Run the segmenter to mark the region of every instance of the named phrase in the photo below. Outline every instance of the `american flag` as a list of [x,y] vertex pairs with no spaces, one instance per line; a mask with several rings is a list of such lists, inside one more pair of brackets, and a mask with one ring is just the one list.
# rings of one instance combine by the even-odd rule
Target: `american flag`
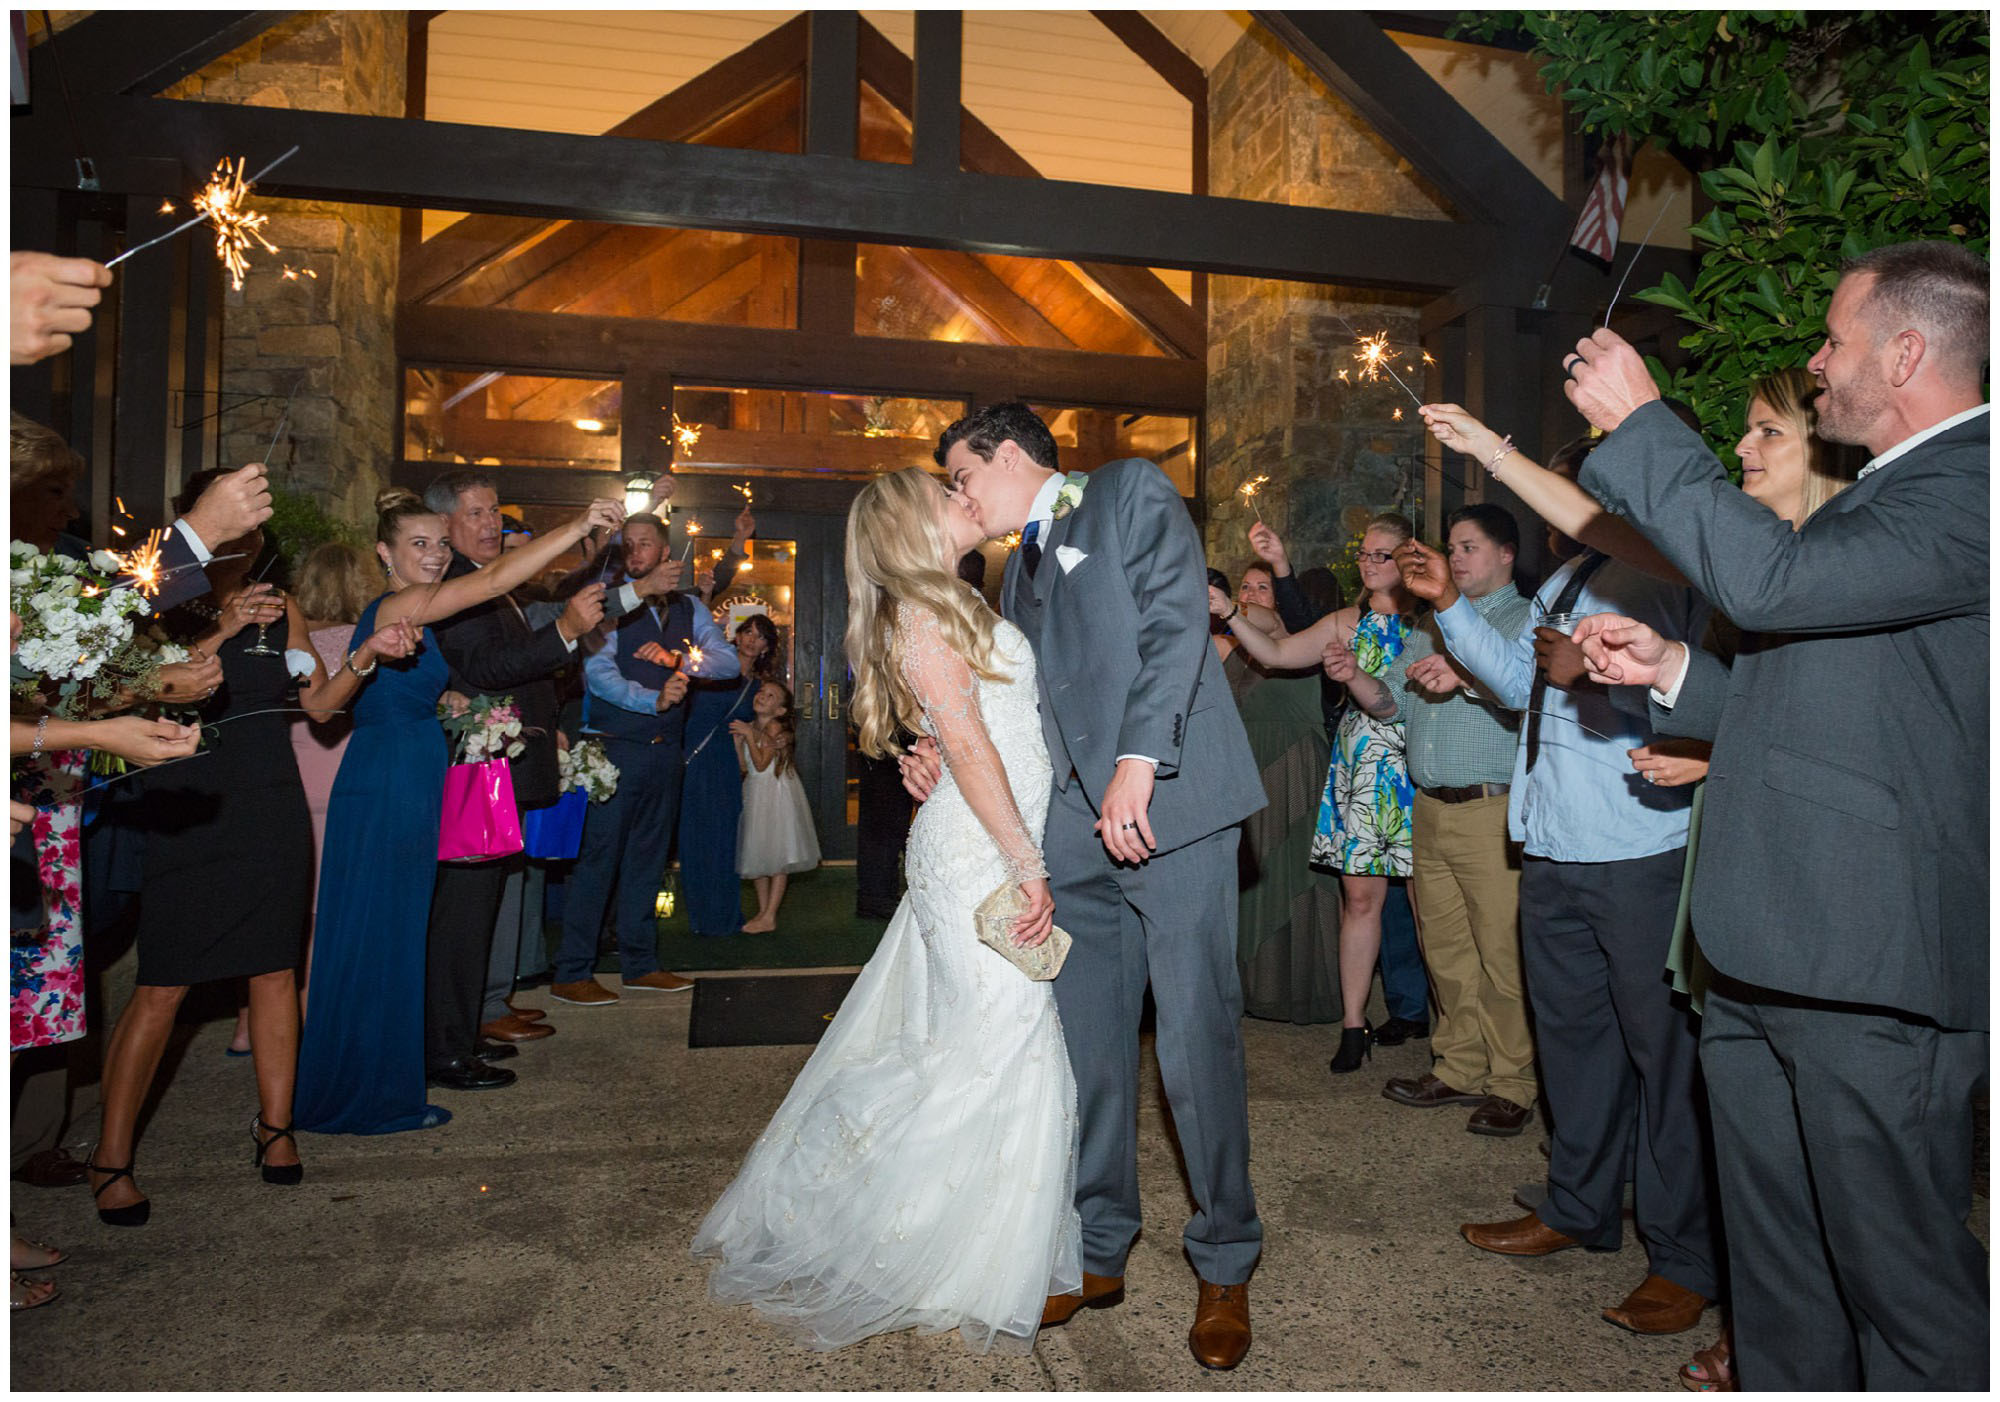
[[1622,132],[1606,143],[1600,151],[1598,173],[1569,242],[1570,247],[1608,270],[1612,267],[1628,191],[1631,164],[1628,139]]

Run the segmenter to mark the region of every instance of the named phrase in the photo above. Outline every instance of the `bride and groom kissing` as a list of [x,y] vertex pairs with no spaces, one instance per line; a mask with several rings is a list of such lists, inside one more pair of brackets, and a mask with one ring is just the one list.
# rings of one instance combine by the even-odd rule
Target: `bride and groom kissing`
[[[1182,1240],[1200,1281],[1189,1349],[1204,1368],[1234,1368],[1251,1344],[1247,1286],[1262,1240],[1251,1186],[1236,950],[1237,824],[1267,801],[1206,628],[1206,570],[1197,530],[1171,482],[1154,463],[1130,458],[1064,477],[1052,435],[1034,411],[1019,402],[991,406],[947,428],[936,453],[951,486],[914,467],[876,479],[857,496],[846,527],[852,708],[864,752],[890,753],[898,729],[922,736],[901,758],[907,786],[923,803],[909,837],[906,898],[820,1044],[694,1239],[716,1299],[751,1304],[819,1349],[898,1329],[957,1330],[972,1347],[1026,1351],[1039,1330],[1123,1302],[1125,1262],[1141,1224],[1136,1145],[1140,1017],[1149,982],[1157,1011],[1156,1051],[1196,1207]],[[974,907],[1008,882],[1021,890],[1015,942],[1037,944],[1059,925],[1073,941],[1057,978],[1037,983],[976,938]],[[984,540],[1018,529],[1023,537],[1005,572],[1000,618],[955,574],[955,561]]]

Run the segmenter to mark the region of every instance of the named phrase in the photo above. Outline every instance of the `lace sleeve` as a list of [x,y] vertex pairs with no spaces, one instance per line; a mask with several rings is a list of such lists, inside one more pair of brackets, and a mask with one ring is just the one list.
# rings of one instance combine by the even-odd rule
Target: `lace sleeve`
[[902,672],[924,709],[923,728],[939,742],[945,764],[972,811],[990,835],[1018,882],[1047,877],[1040,846],[1022,819],[1002,765],[978,706],[978,682],[967,662],[946,644],[935,616],[926,611],[905,608],[899,619],[899,659]]

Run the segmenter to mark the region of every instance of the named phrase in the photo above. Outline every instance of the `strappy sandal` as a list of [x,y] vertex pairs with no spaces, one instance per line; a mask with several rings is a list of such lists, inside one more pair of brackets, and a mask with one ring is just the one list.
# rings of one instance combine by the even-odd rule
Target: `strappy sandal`
[[60,1292],[55,1282],[44,1278],[25,1277],[17,1271],[11,1271],[10,1276],[10,1310],[14,1312],[39,1307],[48,1303],[58,1296]]
[[[150,1199],[142,1197],[138,1202],[114,1208],[97,1207],[97,1213],[101,1222],[109,1226],[136,1227],[146,1224],[150,1215]],[[136,1188],[132,1164],[115,1168],[95,1165],[94,1158],[85,1164],[88,1172],[109,1174],[104,1182],[93,1189],[93,1200],[100,1198],[103,1192],[121,1178],[132,1179]]]
[[[304,1164],[278,1165],[264,1163],[266,1152],[280,1139],[291,1139],[296,1150],[298,1146],[293,1126],[278,1128],[263,1121],[259,1112],[253,1119],[252,1135],[255,1146],[254,1165],[259,1169],[264,1183],[285,1186],[294,1186],[303,1182]],[[259,1136],[259,1130],[269,1134],[268,1140]]]
[[1739,1390],[1733,1375],[1731,1350],[1726,1335],[1713,1346],[1697,1350],[1690,1361],[1682,1365],[1678,1377],[1683,1387],[1692,1391],[1712,1391],[1731,1392]]

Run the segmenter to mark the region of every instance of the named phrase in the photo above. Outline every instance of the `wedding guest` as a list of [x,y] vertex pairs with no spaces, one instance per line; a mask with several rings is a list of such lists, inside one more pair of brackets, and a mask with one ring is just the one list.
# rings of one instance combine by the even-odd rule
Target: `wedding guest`
[[[304,617],[312,649],[329,675],[339,670],[352,646],[355,621],[374,595],[374,578],[366,555],[344,542],[324,542],[307,554],[298,571],[293,595]],[[317,905],[320,856],[323,848],[326,810],[351,728],[350,716],[339,712],[322,721],[304,713],[292,718],[291,741],[311,822],[313,860],[311,895],[301,967],[309,969],[313,926],[312,911]],[[248,1003],[240,1007],[236,1031],[226,1051],[235,1057],[250,1054]],[[301,980],[300,999],[302,1016],[309,988]]]
[[[519,882],[526,861],[519,853],[501,860],[438,864],[427,952],[425,1027],[426,1071],[431,1084],[458,1090],[498,1089],[514,1083],[517,1073],[489,1062],[513,1054],[514,1044],[553,1036],[554,1029],[509,1010],[488,1018],[489,1004],[505,1006],[519,952],[511,947],[494,956],[507,882]],[[465,697],[510,698],[520,715],[522,752],[509,761],[517,811],[550,806],[561,796],[555,736],[561,701],[552,675],[570,662],[579,641],[603,616],[605,585],[596,581],[573,593],[559,616],[537,628],[511,590],[437,621],[435,643],[450,668],[449,690]],[[448,580],[491,567],[504,553],[497,490],[488,475],[469,469],[443,473],[426,488],[425,505],[445,518],[452,557],[444,575]],[[505,928],[517,939],[519,916]]]
[[1412,630],[1417,607],[1394,564],[1394,550],[1414,533],[1408,518],[1389,512],[1373,518],[1364,532],[1359,559],[1366,604],[1342,609],[1279,642],[1251,627],[1227,598],[1211,595],[1211,607],[1254,658],[1268,665],[1287,667],[1322,661],[1328,676],[1348,687],[1355,701],[1341,724],[1334,761],[1326,780],[1312,851],[1312,862],[1340,872],[1343,900],[1340,951],[1343,1016],[1341,1044],[1328,1069],[1338,1074],[1358,1070],[1369,1053],[1373,1029],[1364,1016],[1381,944],[1381,913],[1391,878],[1406,878],[1411,870],[1411,790],[1405,762],[1404,725],[1386,707],[1370,713],[1353,684],[1357,677],[1378,677],[1400,655]]
[[[1429,984],[1420,949],[1407,881],[1390,880],[1381,913],[1381,948],[1378,960],[1388,1018],[1372,1034],[1376,1045],[1393,1046],[1429,1036]],[[1248,532],[1252,551],[1268,570],[1274,607],[1289,632],[1300,633],[1346,604],[1340,581],[1328,567],[1316,566],[1294,575],[1282,538],[1266,523],[1259,521]],[[1321,712],[1330,749],[1337,745],[1340,723],[1347,709],[1348,689],[1321,671],[1318,677]],[[1312,1022],[1331,1021],[1343,1015],[1337,1007],[1330,1016],[1312,1015]]]
[[[304,1178],[291,1117],[300,1020],[296,975],[309,905],[310,822],[284,715],[294,691],[306,710],[324,716],[345,705],[360,684],[353,666],[331,678],[310,651],[305,619],[295,602],[247,589],[250,567],[263,550],[260,532],[223,543],[209,567],[211,600],[191,602],[163,620],[172,633],[223,661],[224,687],[200,711],[212,739],[200,762],[149,773],[143,780],[147,839],[138,932],[138,982],[107,1046],[102,1134],[89,1167],[100,1219],[110,1226],[141,1226],[151,1207],[134,1179],[136,1125],[180,1004],[192,984],[247,976],[258,1105],[251,1129],[255,1164],[268,1184],[294,1185]],[[408,653],[409,631],[392,627],[367,638],[356,652],[363,659]],[[191,477],[176,506],[184,511],[217,471]],[[271,626],[282,628],[276,648],[264,641]]]
[[[1339,902],[1337,881],[1309,865],[1320,796],[1331,755],[1320,709],[1320,668],[1280,671],[1244,661],[1245,670],[1257,680],[1239,695],[1238,708],[1269,803],[1245,820],[1241,851],[1244,882],[1238,896],[1238,964],[1247,1014],[1302,1023],[1331,1022],[1341,1017],[1338,959]],[[1269,595],[1269,575],[1248,569],[1238,598],[1252,625],[1280,640],[1291,632],[1277,614],[1255,602],[1257,580]],[[1231,661],[1248,658],[1240,648]]]
[[741,878],[737,871],[738,829],[742,815],[744,782],[730,725],[754,719],[753,708],[761,682],[775,680],[780,659],[778,631],[769,617],[762,613],[748,616],[735,629],[734,642],[742,680],[691,683],[687,732],[690,740],[679,819],[679,870],[690,930],[699,937],[735,934],[743,922]]
[[1629,769],[1628,750],[1653,742],[1642,690],[1587,683],[1581,649],[1544,617],[1604,612],[1644,617],[1675,639],[1700,638],[1709,610],[1699,597],[1552,532],[1551,547],[1562,564],[1541,587],[1526,625],[1511,634],[1495,628],[1457,588],[1445,558],[1413,541],[1398,556],[1412,592],[1435,601],[1443,643],[1487,695],[1525,714],[1508,792],[1509,835],[1524,848],[1520,889],[1522,970],[1552,1129],[1545,1199],[1524,1218],[1462,1226],[1467,1242],[1500,1255],[1539,1256],[1575,1247],[1615,1248],[1622,1239],[1623,1187],[1633,1164],[1635,1221],[1648,1257],[1648,1273],[1622,1303],[1602,1311],[1607,1321],[1641,1334],[1677,1333],[1693,1328],[1718,1291],[1715,1232],[1694,1028],[1662,979],[1685,856],[1689,796],[1642,783]]
[[[382,1133],[442,1125],[450,1112],[425,1104],[424,1003],[427,926],[433,893],[447,745],[435,714],[450,668],[430,639],[419,639],[409,658],[384,668],[350,659],[345,674],[360,670],[374,677],[352,708],[353,728],[329,804],[311,978],[313,996],[300,1050],[296,1108],[298,1127],[321,1132]],[[377,554],[391,589],[365,609],[355,628],[362,635],[398,622],[414,630],[500,596],[560,558],[591,530],[615,528],[623,514],[617,502],[599,501],[572,521],[479,570],[446,580],[450,551],[446,521],[408,490],[392,487],[378,496]]]
[[1986,261],[1954,243],[1883,246],[1847,263],[1826,312],[1827,340],[1813,358],[1820,433],[1873,454],[1860,479],[1796,530],[1728,490],[1720,463],[1653,405],[1658,393],[1637,353],[1608,331],[1578,346],[1569,396],[1608,437],[1585,469],[1584,486],[1637,524],[1747,635],[1733,670],[1621,618],[1587,619],[1578,627],[1595,677],[1650,686],[1654,714],[1677,732],[1716,743],[1693,905],[1694,932],[1713,968],[1701,1030],[1727,1218],[1737,1371],[1744,1387],[1803,1390],[1982,1390],[1988,1382],[1988,1256],[1971,1227],[1976,1118],[1990,1050],[1988,895],[1989,409],[1984,401],[1991,277]]
[[[613,797],[587,811],[581,852],[569,880],[551,997],[582,1006],[606,1005],[620,998],[592,977],[602,928],[610,911],[617,936],[623,989],[681,992],[692,982],[658,967],[655,903],[677,825],[688,709],[684,703],[691,679],[729,679],[738,676],[738,657],[705,605],[688,593],[650,595],[645,604],[617,621],[583,665],[587,688],[584,733],[599,736],[622,778]],[[627,522],[627,553],[666,549],[666,526],[655,517],[639,516]]]
[[773,932],[790,875],[816,869],[821,857],[810,805],[792,759],[797,739],[792,694],[781,682],[766,681],[756,690],[752,720],[730,723],[742,767],[743,795],[738,840],[739,875],[754,882],[759,910],[741,929],[746,934]]
[[[1413,888],[1424,919],[1423,953],[1438,1000],[1431,1066],[1420,1076],[1391,1078],[1382,1091],[1388,1099],[1417,1108],[1471,1104],[1468,1132],[1505,1137],[1523,1132],[1532,1120],[1538,1091],[1534,1046],[1522,984],[1519,915],[1520,860],[1510,847],[1507,798],[1520,727],[1519,717],[1489,697],[1452,663],[1433,613],[1383,679],[1397,715],[1406,720],[1409,770],[1415,792]],[[1491,627],[1511,637],[1527,622],[1530,604],[1512,582],[1520,537],[1513,515],[1498,506],[1480,502],[1451,513],[1446,526],[1453,600],[1462,596]]]

